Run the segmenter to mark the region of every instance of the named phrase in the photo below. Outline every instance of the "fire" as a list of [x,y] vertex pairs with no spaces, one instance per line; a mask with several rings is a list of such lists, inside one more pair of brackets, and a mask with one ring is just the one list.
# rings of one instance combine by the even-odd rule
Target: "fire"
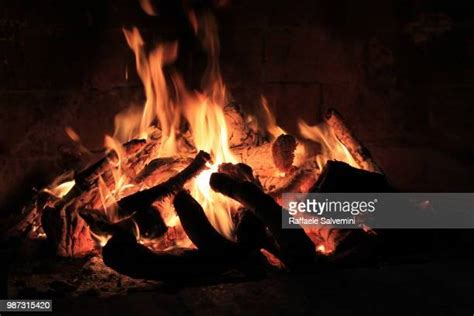
[[[142,82],[146,99],[143,106],[133,106],[115,117],[115,130],[113,136],[106,136],[104,142],[111,175],[111,179],[106,179],[100,176],[97,182],[98,201],[95,207],[103,212],[103,218],[112,223],[123,220],[120,215],[117,202],[132,193],[146,189],[150,186],[142,183],[134,183],[135,170],[129,170],[127,163],[129,158],[123,144],[133,139],[146,139],[151,136],[150,131],[154,128],[160,131],[159,147],[152,152],[150,159],[159,158],[188,158],[194,156],[197,151],[203,150],[211,154],[212,160],[204,171],[185,187],[203,208],[211,224],[224,236],[230,240],[234,239],[234,224],[231,216],[240,208],[238,203],[213,191],[209,184],[210,175],[217,171],[220,164],[241,162],[232,153],[229,143],[229,132],[225,117],[224,107],[228,102],[228,95],[219,70],[219,45],[216,21],[212,15],[203,14],[199,16],[190,10],[189,18],[198,37],[208,56],[208,65],[204,74],[200,92],[188,89],[180,74],[172,70],[165,73],[164,67],[173,63],[177,59],[179,47],[178,42],[161,43],[150,50],[137,28],[123,30],[124,36],[135,57],[136,69]],[[322,150],[316,155],[310,154],[302,143],[298,143],[293,164],[297,167],[304,166],[312,158],[321,170],[329,159],[344,161],[355,167],[359,167],[347,149],[337,138],[331,127],[325,124],[310,126],[303,122],[299,122],[299,129],[302,137],[320,144]],[[158,249],[163,250],[173,246],[194,247],[184,232],[179,219],[170,201],[159,201],[160,214],[169,231],[159,242]],[[274,139],[286,132],[278,125],[266,99],[262,97],[261,103],[263,112],[257,123],[259,130],[265,129],[266,135]],[[336,243],[334,235],[325,234],[322,230],[307,231],[318,252],[328,255],[335,251]],[[59,198],[64,196],[76,185],[74,180],[57,182],[46,191]],[[148,14],[155,15],[155,11],[149,0],[142,0],[141,5]],[[93,235],[101,246],[106,244],[109,236]],[[80,137],[71,129],[67,129],[68,135],[78,143]],[[140,231],[133,221],[135,236],[140,240]],[[167,243],[167,238],[174,239],[171,245]],[[271,262],[275,261],[271,255],[266,255]],[[167,179],[160,179],[155,185]]]
[[[155,157],[186,156],[190,154],[182,145],[179,133],[183,123],[187,123],[192,137],[193,144],[196,150],[203,150],[210,153],[213,159],[212,164],[193,181],[188,188],[196,199],[203,207],[211,223],[220,233],[232,240],[233,226],[231,218],[232,209],[236,209],[238,204],[212,191],[209,185],[210,175],[217,170],[219,164],[226,162],[236,163],[237,161],[231,152],[228,142],[228,133],[223,109],[226,101],[226,91],[221,77],[217,60],[219,53],[216,24],[212,16],[204,16],[200,21],[200,35],[203,46],[207,51],[209,56],[208,65],[203,79],[202,92],[189,91],[178,73],[171,73],[171,82],[167,82],[163,67],[175,60],[178,52],[178,46],[176,42],[160,44],[148,54],[145,49],[145,43],[138,29],[123,30],[128,44],[135,55],[137,71],[144,85],[146,100],[141,114],[135,109],[119,114],[116,119],[116,135],[118,140],[123,141],[138,137],[146,138],[148,128],[158,121],[162,136],[161,145]],[[179,226],[179,218],[172,212],[166,211],[165,222],[170,227]],[[123,187],[123,175],[117,174],[115,192]],[[174,91],[172,99],[169,91]]]
[[48,188],[44,189],[44,191],[58,198],[62,198],[63,197],[73,188],[75,184],[75,180],[69,180],[56,185],[53,184],[51,188],[49,190]]
[[328,160],[336,160],[345,162],[354,167],[359,168],[361,167],[359,166],[345,146],[339,141],[334,132],[327,124],[323,123],[319,125],[311,126],[307,124],[303,121],[299,121],[298,124],[301,135],[305,138],[316,142],[321,145],[321,153],[315,156],[315,159],[319,169],[322,169]]

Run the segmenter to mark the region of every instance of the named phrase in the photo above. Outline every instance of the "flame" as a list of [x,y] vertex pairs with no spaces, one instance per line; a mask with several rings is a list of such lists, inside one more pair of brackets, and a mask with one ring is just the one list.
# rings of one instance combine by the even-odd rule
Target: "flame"
[[66,126],[65,129],[66,134],[75,142],[79,143],[80,142],[80,138],[78,134],[77,134],[75,130],[68,126]]
[[279,126],[278,125],[275,117],[271,111],[267,100],[264,96],[261,96],[262,113],[262,117],[260,117],[260,120],[264,126],[265,130],[274,138],[276,138],[281,135],[287,133]]
[[151,2],[151,0],[139,0],[140,5],[143,11],[149,15],[152,16],[156,16],[157,14],[156,10],[155,10],[153,5]]
[[[203,77],[201,92],[189,91],[178,73],[165,74],[163,67],[175,60],[178,52],[178,42],[160,44],[148,53],[145,47],[145,43],[138,29],[123,30],[127,43],[134,53],[138,73],[144,86],[146,101],[141,112],[136,107],[120,114],[115,118],[116,127],[114,138],[122,142],[137,137],[146,137],[148,128],[154,124],[158,124],[162,134],[161,146],[154,156],[161,157],[190,155],[180,144],[179,133],[182,129],[182,123],[187,123],[196,150],[203,150],[211,154],[213,161],[189,186],[191,193],[202,206],[212,225],[225,237],[232,239],[233,225],[231,218],[232,210],[237,208],[237,203],[211,190],[209,180],[212,173],[217,171],[218,165],[225,162],[237,163],[237,161],[232,154],[228,142],[228,132],[223,109],[227,100],[226,89],[221,76],[218,62],[219,48],[217,33],[217,25],[212,15],[204,13],[198,19],[199,27],[195,28],[202,45],[208,56],[208,64]],[[119,162],[114,173],[115,188],[113,192],[108,192],[104,186],[100,187],[104,209],[110,209],[127,180],[121,171]],[[164,221],[168,227],[177,227],[181,224],[175,213],[170,211],[171,204],[163,208]],[[119,142],[109,140],[109,148],[116,150],[119,157],[123,157],[120,153]]]
[[44,189],[44,191],[58,198],[62,198],[63,197],[73,188],[75,184],[75,180],[69,180],[56,185],[54,184],[49,188]]
[[324,167],[328,160],[336,160],[345,162],[354,167],[359,168],[360,167],[347,149],[337,138],[332,128],[325,123],[313,126],[309,125],[303,121],[299,121],[298,124],[301,135],[305,138],[316,142],[321,145],[321,153],[315,156],[317,166],[321,169]]
[[341,237],[337,230],[329,228],[304,227],[305,232],[311,240],[315,246],[316,251],[321,254],[325,255],[329,255],[335,252],[338,242],[338,238]]

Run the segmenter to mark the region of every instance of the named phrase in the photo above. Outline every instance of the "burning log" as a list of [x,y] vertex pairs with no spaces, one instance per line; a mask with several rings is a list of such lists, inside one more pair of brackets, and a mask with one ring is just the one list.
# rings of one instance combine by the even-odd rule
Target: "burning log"
[[337,110],[331,108],[326,114],[326,122],[334,131],[337,137],[341,143],[345,146],[362,169],[371,171],[376,172],[382,173],[381,168],[376,164],[371,155],[368,149],[364,147],[354,134],[347,126],[344,120]]
[[123,214],[121,215],[128,215],[134,212],[146,209],[150,207],[152,203],[166,196],[170,196],[182,189],[186,182],[187,182],[199,174],[206,167],[206,163],[210,161],[211,159],[210,155],[204,151],[200,151],[188,166],[176,175],[172,177],[167,181],[149,189],[143,190],[128,196],[118,201],[118,205]]
[[40,219],[41,215],[36,201],[34,201],[23,208],[20,214],[7,219],[1,222],[0,229],[0,240],[6,240],[9,238],[23,236],[27,235],[36,229],[34,228],[40,225]]
[[318,173],[314,170],[302,169],[295,172],[295,174],[282,185],[276,189],[268,193],[277,200],[278,200],[283,193],[302,193],[309,192],[310,188],[313,187],[318,178]]
[[127,162],[127,167],[132,170],[137,175],[150,161],[150,160],[154,158],[154,154],[157,152],[161,144],[161,130],[156,128],[149,134],[147,142],[143,149],[138,152],[134,155],[128,158]]
[[[377,173],[355,168],[345,163],[337,161],[328,161],[323,170],[318,180],[309,192],[334,193],[343,192],[353,193],[376,192],[395,192],[394,188],[389,184],[386,178],[383,174]],[[330,259],[331,262],[349,264],[356,264],[374,259],[375,249],[379,242],[377,238],[373,236],[378,234],[371,230],[365,231],[362,229],[330,229],[330,236],[327,236],[326,240],[333,239],[333,243],[338,245],[335,252]]]
[[45,191],[39,191],[35,195],[30,203],[24,206],[19,214],[15,214],[1,222],[0,223],[0,240],[5,240],[9,238],[22,236],[34,238],[37,238],[42,231],[41,226],[41,221],[42,211],[46,206],[53,205],[59,201],[59,198]]
[[272,197],[266,194],[254,184],[250,182],[237,180],[225,174],[219,173],[214,173],[211,177],[210,182],[211,188],[236,200],[255,213],[258,218],[266,225],[278,244],[280,253],[279,255],[284,263],[291,268],[297,268],[313,262],[315,258],[315,253],[314,246],[311,241],[302,229],[282,229],[282,208]]
[[238,243],[243,247],[249,249],[258,250],[263,248],[268,249],[273,252],[277,252],[274,241],[271,238],[270,234],[268,233],[264,224],[252,211],[244,209],[240,214],[240,218],[235,231],[236,238]]
[[[82,189],[85,190],[89,189],[93,184],[97,182],[98,178],[103,175],[110,170],[111,166],[111,162],[116,162],[118,158],[118,154],[114,151],[110,151],[106,156],[90,166],[83,170],[78,173],[75,177],[76,184]],[[135,154],[145,147],[147,141],[140,139],[136,139],[128,142],[123,145],[124,151],[127,156]]]
[[174,206],[183,227],[189,237],[199,250],[211,256],[220,256],[225,253],[231,256],[238,256],[238,253],[242,252],[238,245],[222,236],[212,225],[207,218],[200,204],[188,193],[184,191],[180,191],[175,197],[174,202]]
[[138,227],[139,228],[140,236],[148,239],[152,239],[157,238],[165,234],[168,228],[165,223],[160,214],[160,210],[152,205],[146,209],[142,209],[134,214],[133,219]]
[[53,245],[56,254],[63,257],[82,257],[88,254],[94,250],[95,244],[91,237],[89,227],[83,219],[79,215],[75,207],[77,205],[73,204],[57,208],[47,208],[43,211],[42,218],[42,225],[45,232],[51,245]]
[[229,133],[228,138],[230,147],[247,147],[256,146],[263,142],[262,137],[252,130],[248,125],[242,112],[240,108],[237,104],[233,103],[228,105],[224,108],[224,113],[227,127]]
[[[102,207],[102,205],[96,205],[94,201],[98,199],[97,189],[82,192],[76,188],[71,191],[53,207],[47,209],[43,212],[42,223],[48,238],[56,250],[58,255],[68,257],[75,257],[82,256],[90,252],[94,249],[94,244],[90,235],[89,227],[78,214],[76,210],[87,208],[95,209],[97,207]],[[155,237],[162,234],[166,229],[161,218],[159,212],[152,208],[152,203],[159,199],[173,194],[182,189],[185,183],[201,172],[210,158],[209,154],[200,151],[191,164],[169,180],[154,187],[149,189],[137,192],[122,199],[118,202],[119,212],[119,216],[129,216],[136,212],[134,218],[139,228],[143,230],[144,234],[149,237]]]
[[272,154],[274,163],[277,168],[282,172],[288,172],[293,166],[293,161],[295,157],[294,153],[296,149],[297,143],[295,137],[290,135],[282,134],[273,142],[272,149]]
[[235,178],[241,179],[243,181],[247,181],[251,182],[255,184],[259,187],[261,188],[261,185],[258,179],[254,177],[252,168],[249,166],[243,163],[231,164],[233,163],[224,163],[220,165],[219,164],[218,171],[219,173],[223,173]]
[[[103,258],[105,264],[120,273],[136,278],[166,281],[184,281],[191,282],[204,277],[209,282],[208,278],[218,278],[231,271],[237,270],[248,276],[254,276],[261,272],[258,264],[266,264],[261,255],[239,251],[235,252],[231,251],[234,246],[226,249],[220,247],[213,249],[204,244],[206,250],[198,249],[187,249],[181,248],[165,251],[153,251],[139,243],[124,223],[114,224],[104,224],[101,230],[109,232],[112,236],[102,250]],[[182,206],[187,207],[188,197],[181,195],[178,199],[180,203],[185,202]],[[202,235],[198,234],[195,240],[206,242],[205,238],[201,239]],[[194,214],[186,214],[185,218],[190,215],[189,219],[194,218]],[[189,222],[188,224],[195,225]]]
[[273,162],[272,145],[271,143],[265,143],[259,146],[255,146],[239,148],[234,148],[233,152],[240,162],[241,162],[253,167],[252,168],[257,174],[259,171],[269,175],[278,173],[278,169],[276,167]]
[[155,252],[138,243],[133,235],[123,231],[116,231],[102,250],[103,258],[105,264],[118,272],[134,278],[159,280],[166,281],[184,281],[196,278],[218,276],[223,273],[232,269],[233,264],[229,258],[225,256],[217,257],[210,257],[202,251],[193,249],[176,249],[171,251],[161,252]]
[[386,178],[383,174],[367,171],[355,168],[343,162],[335,161],[328,161],[314,186],[308,191],[313,192],[383,192],[392,192],[395,190],[388,182]]
[[[238,159],[238,160],[247,165],[252,166],[252,169],[265,191],[271,191],[279,188],[286,184],[293,176],[295,172],[295,168],[285,169],[284,175],[282,175],[283,172],[275,164],[275,160],[279,161],[283,167],[293,163],[293,159],[291,159],[291,155],[281,152],[286,146],[281,146],[280,142],[286,142],[291,143],[291,141],[279,140],[275,146],[271,143],[266,143],[259,146],[239,148],[237,149],[233,148],[233,152]],[[285,137],[282,139],[289,139],[294,137],[290,136],[289,137]]]
[[139,185],[144,185],[149,187],[153,186],[157,183],[163,182],[174,176],[182,170],[192,162],[193,158],[182,158],[164,157],[162,158],[158,158],[153,160],[146,165],[135,178],[133,182]]

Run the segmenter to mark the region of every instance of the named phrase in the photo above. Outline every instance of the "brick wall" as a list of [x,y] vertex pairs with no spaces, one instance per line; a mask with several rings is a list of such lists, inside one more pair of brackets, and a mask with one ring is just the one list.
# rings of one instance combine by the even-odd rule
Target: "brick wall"
[[[298,1],[238,0],[218,12],[222,49],[222,72],[232,94],[249,111],[259,106],[260,95],[266,95],[281,125],[294,132],[298,117],[314,124],[329,106],[338,108],[363,141],[372,151],[394,183],[407,190],[472,190],[474,180],[473,119],[473,19],[463,4],[451,5],[449,1],[303,0]],[[67,1],[51,0],[0,0],[0,179],[0,205],[14,204],[34,186],[40,186],[61,170],[68,167],[67,149],[70,143],[64,132],[64,126],[71,126],[80,134],[85,145],[92,148],[100,147],[103,133],[112,131],[114,115],[132,103],[140,103],[143,98],[139,81],[134,71],[134,59],[123,38],[121,26],[138,25],[149,38],[185,38],[178,64],[187,75],[198,73],[200,55],[190,37],[177,1],[160,4],[160,18],[145,17],[134,0]]]

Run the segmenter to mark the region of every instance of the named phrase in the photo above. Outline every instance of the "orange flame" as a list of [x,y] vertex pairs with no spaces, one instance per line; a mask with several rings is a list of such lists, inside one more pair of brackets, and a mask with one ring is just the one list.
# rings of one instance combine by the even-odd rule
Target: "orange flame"
[[324,167],[328,160],[336,160],[345,162],[354,167],[359,168],[359,166],[345,146],[338,140],[332,128],[325,123],[321,123],[320,125],[310,126],[303,121],[299,121],[298,124],[301,135],[305,138],[316,142],[321,145],[321,153],[315,156],[317,165],[321,169]]
[[[213,163],[192,182],[189,188],[192,194],[203,207],[210,221],[218,231],[228,238],[232,238],[233,224],[231,218],[232,209],[237,207],[236,203],[212,191],[209,185],[209,180],[211,173],[217,171],[218,165],[224,162],[237,162],[230,150],[228,142],[228,133],[223,109],[226,101],[226,90],[220,74],[218,61],[219,49],[217,34],[217,25],[211,15],[202,15],[200,19],[199,36],[208,55],[208,66],[205,72],[202,85],[203,93],[188,91],[178,73],[171,73],[172,83],[168,83],[162,67],[174,61],[177,55],[178,46],[176,42],[160,45],[147,54],[144,48],[145,44],[138,30],[134,28],[130,31],[124,30],[125,36],[130,47],[135,54],[137,71],[144,85],[146,100],[141,117],[138,111],[132,110],[126,113],[121,113],[116,119],[117,126],[115,135],[123,140],[127,140],[137,136],[146,137],[148,127],[157,122],[162,131],[162,142],[156,157],[189,154],[179,146],[178,132],[181,122],[187,122],[192,135],[195,149],[208,151],[213,158]],[[179,219],[175,216],[165,216],[165,223],[171,228],[179,224]],[[174,99],[170,97],[169,88],[174,88]],[[123,176],[118,175],[120,180]]]

